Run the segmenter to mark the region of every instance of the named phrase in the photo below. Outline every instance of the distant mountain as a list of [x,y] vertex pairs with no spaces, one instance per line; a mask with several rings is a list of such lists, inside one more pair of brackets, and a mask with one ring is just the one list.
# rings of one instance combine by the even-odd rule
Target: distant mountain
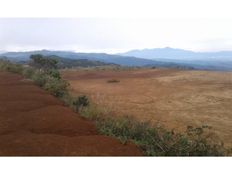
[[180,49],[176,49],[168,47],[164,48],[147,49],[139,50],[132,50],[125,53],[122,53],[118,55],[127,56],[131,56],[149,59],[155,59],[178,60],[183,60],[187,61],[192,60],[213,60],[228,61],[228,60],[232,61],[232,51],[228,51],[212,52],[197,52]]
[[66,51],[54,51],[46,50],[23,52],[9,52],[0,54],[0,58],[6,58],[13,61],[25,61],[29,60],[30,55],[35,54],[41,54],[45,56],[57,56],[63,60],[66,59],[66,64],[71,58],[70,63],[74,60],[80,60],[99,61],[97,62],[84,62],[94,65],[100,63],[99,62],[107,64],[116,64],[124,66],[139,66],[154,67],[152,66],[161,67],[169,67],[187,69],[194,69],[215,70],[219,70],[232,71],[232,51],[210,52],[196,52],[179,49],[175,49],[167,47],[167,48],[148,49],[140,50],[133,50],[126,53],[116,54],[94,53],[81,53]]
[[19,52],[9,52],[1,54],[0,55],[1,56],[7,57],[8,59],[16,61],[24,61],[29,60],[30,55],[35,54],[41,54],[45,56],[50,56],[55,55],[63,58],[72,59],[86,59],[90,60],[99,61],[107,63],[112,63],[121,65],[126,66],[143,66],[151,64],[161,63],[162,65],[162,62],[156,61],[140,58],[138,58],[130,56],[126,56],[114,55],[102,53],[80,53],[65,51],[53,51],[45,50],[41,50],[39,51]]
[[190,66],[196,69],[217,70],[227,70],[232,71],[232,51],[207,52],[197,52],[180,49],[176,49],[168,47],[164,48],[147,49],[139,50],[134,50],[124,53],[119,54],[119,55],[124,56],[130,56],[139,57],[152,60],[172,63],[184,66]]

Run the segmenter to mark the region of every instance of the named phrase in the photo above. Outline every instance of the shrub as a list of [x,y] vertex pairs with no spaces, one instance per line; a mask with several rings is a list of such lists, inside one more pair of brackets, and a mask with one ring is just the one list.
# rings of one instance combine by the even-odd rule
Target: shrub
[[[144,151],[146,155],[157,156],[219,156],[224,155],[225,150],[222,144],[214,144],[207,139],[203,134],[199,135],[198,131],[194,132],[192,136],[172,132],[167,130],[160,127],[150,127],[148,123],[140,123],[136,122],[126,119],[120,119],[116,120],[111,118],[110,120],[98,121],[97,125],[100,131],[101,132],[107,135],[114,136],[124,141],[131,140],[140,147]],[[201,128],[195,128],[194,131],[199,129],[204,130]]]
[[35,84],[41,87],[45,86],[46,83],[48,78],[47,75],[41,72],[35,72],[37,73],[33,74],[32,79],[33,80]]
[[22,65],[18,64],[10,63],[6,62],[6,63],[3,68],[5,69],[3,70],[6,70],[10,72],[21,74],[23,70],[23,69]]
[[35,70],[29,67],[26,68],[24,68],[22,72],[22,75],[27,78],[30,78],[28,79],[32,78],[33,74],[34,76]]
[[69,84],[66,81],[55,78],[49,77],[47,80],[47,81],[44,86],[44,89],[51,93],[53,95],[57,97],[61,97],[67,92],[67,88]]
[[223,145],[224,144],[213,142],[211,137],[204,131],[210,127],[205,126],[194,128],[189,127],[186,129],[186,133],[181,134],[170,131],[158,125],[152,125],[148,122],[140,122],[132,118],[128,117],[120,117],[114,118],[107,116],[107,114],[100,111],[94,107],[91,106],[86,108],[81,111],[81,115],[95,121],[98,131],[102,134],[115,137],[122,141],[124,144],[128,141],[132,141],[142,149],[145,155],[152,156],[219,156],[226,155],[227,152]]
[[111,83],[116,83],[121,82],[119,80],[115,79],[111,79],[106,82]]
[[74,106],[76,111],[79,111],[80,109],[89,105],[89,101],[87,97],[88,96],[82,95],[80,96],[76,99],[75,98],[73,102],[73,106]]
[[7,70],[7,68],[9,65],[9,61],[2,59],[0,59],[0,70]]
[[48,71],[49,76],[53,77],[51,78],[61,79],[61,77],[59,71],[55,69],[52,69]]

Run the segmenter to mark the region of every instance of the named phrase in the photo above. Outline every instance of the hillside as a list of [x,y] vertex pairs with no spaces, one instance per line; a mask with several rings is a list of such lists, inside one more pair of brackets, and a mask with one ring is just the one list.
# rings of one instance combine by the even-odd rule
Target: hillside
[[57,99],[33,84],[32,82],[24,79],[20,76],[15,74],[4,72],[0,72],[0,152],[0,156],[129,156],[142,155],[139,149],[135,145],[128,143],[123,145],[116,139],[98,134],[93,123],[82,118],[78,114],[73,112],[70,108],[65,107],[62,102]]
[[[183,69],[213,70],[232,71],[232,52],[227,52],[205,53],[201,53],[183,50],[179,49],[167,48],[157,49],[133,50],[126,53],[118,54],[93,53],[81,53],[66,51],[52,51],[46,50],[23,52],[9,52],[1,54],[0,53],[0,57],[4,57],[13,61],[28,61],[31,54],[41,54],[45,56],[59,56],[62,60],[67,59],[80,60],[99,61],[97,62],[83,62],[83,64],[90,63],[90,66],[94,66],[94,64],[99,64],[100,61],[106,64],[117,64],[123,66],[145,66],[150,67],[154,66],[159,67],[167,67]],[[79,65],[78,61],[76,65]]]
[[132,56],[144,58],[153,59],[157,59],[161,58],[165,59],[182,60],[215,60],[228,61],[232,61],[232,51],[228,51],[210,52],[196,52],[182,49],[178,49],[167,47],[165,48],[161,48],[147,49],[137,50],[133,50],[123,53],[119,54],[125,56]]
[[187,50],[170,48],[171,47],[168,47],[164,48],[145,49],[141,50],[132,50],[125,53],[122,53],[118,55],[126,56],[130,56],[139,57],[152,60],[167,62],[171,62],[176,64],[180,64],[194,67],[195,69],[224,70],[232,70],[232,51],[209,52],[196,52]]
[[123,66],[148,66],[169,67],[174,67],[189,66],[187,65],[183,65],[180,63],[175,63],[162,61],[158,61],[140,58],[138,58],[130,56],[126,56],[114,55],[102,53],[80,53],[64,51],[56,51],[42,50],[40,51],[19,52],[9,52],[2,54],[0,54],[0,57],[4,57],[12,61],[24,61],[24,62],[29,60],[30,55],[35,54],[41,54],[45,56],[57,56],[63,59],[69,59],[76,60],[85,59],[93,61],[98,61],[103,62],[109,64],[117,64]]
[[65,51],[56,51],[43,50],[39,51],[19,52],[9,52],[1,54],[0,55],[2,57],[6,57],[11,60],[18,61],[25,61],[29,60],[30,55],[35,54],[41,54],[45,56],[54,56],[52,55],[58,56],[62,58],[71,59],[86,59],[94,61],[100,61],[106,63],[112,63],[121,65],[126,66],[142,66],[151,64],[162,63],[162,62],[155,61],[144,59],[127,56],[123,56],[107,54],[103,53],[80,53]]

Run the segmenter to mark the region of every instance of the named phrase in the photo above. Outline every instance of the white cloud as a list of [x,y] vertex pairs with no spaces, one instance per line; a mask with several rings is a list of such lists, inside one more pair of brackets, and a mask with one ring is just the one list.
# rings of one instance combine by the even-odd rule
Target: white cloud
[[217,19],[152,19],[148,18],[140,19],[106,18],[36,18],[24,18],[6,19],[2,18],[0,21],[0,50],[23,50],[42,49],[65,50],[70,50],[90,52],[118,52],[135,49],[162,47],[167,47],[165,46],[201,51],[201,50],[208,51],[221,50],[228,49],[232,50],[232,37],[231,33],[232,29],[232,20],[226,19],[221,20]]

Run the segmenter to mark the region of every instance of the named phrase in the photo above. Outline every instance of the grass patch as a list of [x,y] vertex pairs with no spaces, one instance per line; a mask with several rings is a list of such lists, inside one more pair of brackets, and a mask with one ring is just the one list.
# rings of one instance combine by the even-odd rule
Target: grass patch
[[163,128],[162,126],[156,125],[152,125],[148,122],[140,122],[132,118],[127,116],[112,118],[109,112],[102,110],[92,104],[91,106],[85,108],[79,113],[84,117],[93,120],[96,124],[98,131],[102,134],[115,137],[119,139],[122,143],[126,143],[127,141],[131,141],[141,148],[145,155],[150,156],[223,156],[228,154],[230,152],[224,147],[223,143],[217,142],[214,141],[212,136],[208,133],[209,126],[203,126],[194,128],[190,126],[186,127],[186,132],[182,133],[176,133]]

